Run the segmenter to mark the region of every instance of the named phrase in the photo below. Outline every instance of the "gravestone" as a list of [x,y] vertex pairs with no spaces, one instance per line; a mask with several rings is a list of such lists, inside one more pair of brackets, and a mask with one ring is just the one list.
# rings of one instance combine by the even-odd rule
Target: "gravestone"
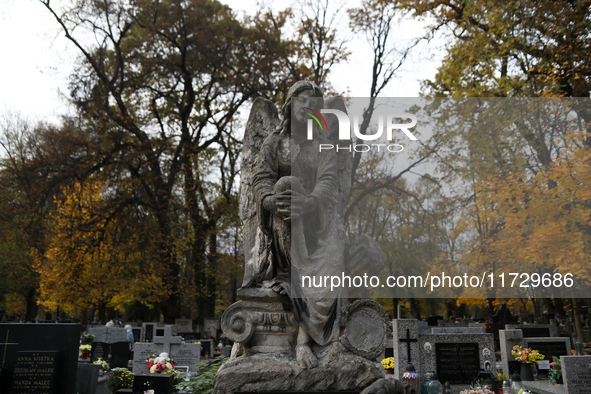
[[127,340],[127,331],[125,328],[117,327],[108,327],[107,330],[107,335],[106,342],[113,343],[118,342],[122,342]]
[[158,326],[155,330],[154,337],[164,337],[165,335],[165,329],[163,328],[158,328]]
[[94,336],[94,342],[107,342],[107,327],[105,326],[91,326],[93,327],[88,327],[88,333]]
[[129,360],[130,353],[129,346],[129,342],[124,341],[122,342],[116,342],[111,344],[111,357],[109,365],[110,369],[119,367],[122,368],[127,368]]
[[204,324],[203,333],[208,332],[210,336],[206,336],[202,337],[205,339],[209,339],[211,335],[212,336],[216,335],[217,330],[221,329],[220,320],[219,318],[205,318],[204,320]]
[[179,336],[181,332],[182,333],[188,332],[192,332],[192,320],[190,319],[175,319],[175,331]]
[[172,335],[172,325],[163,327],[164,335],[155,337],[154,336],[153,343],[137,343],[134,352],[133,372],[136,374],[148,373],[147,362],[146,360],[153,355],[157,356],[161,353],[166,352],[176,365],[183,366],[188,366],[192,372],[195,365],[200,359],[201,345],[197,344],[188,344],[182,343],[182,337]]
[[118,342],[126,340],[126,329],[118,327],[94,326],[88,328],[88,333],[95,336],[94,342],[106,342],[111,343]]
[[409,362],[413,363],[418,373],[421,373],[419,359],[420,355],[419,351],[418,334],[418,321],[414,319],[396,319],[392,321],[393,323],[393,351],[395,360],[394,377],[397,379],[401,379],[405,369]]
[[550,361],[548,362],[540,362],[538,369],[539,373],[546,375],[549,370],[549,362],[552,362],[554,356],[557,357],[569,355],[571,354],[570,349],[570,338],[556,337],[554,338],[524,338],[523,342],[526,347],[537,350],[545,356],[543,361]]
[[506,324],[504,329],[521,329],[524,338],[533,337],[553,337],[557,336],[557,329],[556,325],[546,324]]
[[494,352],[494,336],[490,333],[483,333],[481,327],[432,327],[432,334],[419,334],[420,362],[421,380],[425,380],[427,371],[437,371],[439,380],[444,384],[448,380],[454,393],[467,388],[480,371],[494,372],[496,368],[496,362]]
[[171,351],[170,356],[174,361],[176,366],[185,366],[189,368],[189,371],[195,371],[195,365],[200,361],[201,345],[197,344],[181,344],[171,346]]
[[209,339],[202,339],[200,340],[201,344],[201,347],[202,351],[201,352],[203,357],[207,359],[213,358],[213,351],[214,345],[213,340]]
[[419,380],[426,380],[428,371],[437,371],[439,380],[443,383],[448,380],[454,393],[467,388],[480,371],[486,370],[494,372],[496,364],[494,353],[494,339],[492,333],[484,333],[482,327],[446,326],[435,326],[419,327],[418,321],[413,319],[394,319],[393,324],[393,355],[395,361],[394,377],[400,380],[410,360],[419,375]]
[[[515,357],[511,354],[513,346],[517,345],[534,350],[537,350],[546,357],[543,359],[551,362],[553,356],[559,357],[565,355],[569,355],[571,347],[569,338],[561,337],[532,337],[524,338],[523,333],[521,329],[513,329],[509,330],[499,330],[500,340],[501,354],[503,370],[510,375],[521,370],[521,362],[515,361]],[[543,373],[546,371],[539,370]]]
[[468,384],[477,377],[481,370],[480,359],[480,355],[478,343],[435,343],[435,354],[436,370],[438,378],[441,382],[448,382],[451,384]]
[[42,352],[47,351],[59,353],[54,370],[56,374],[56,393],[63,394],[75,394],[78,361],[79,339],[82,331],[82,326],[78,324],[33,324],[0,324],[0,351],[2,374],[0,378],[0,392],[9,394],[12,385],[19,352],[24,351]]
[[18,351],[16,362],[14,368],[11,394],[51,394],[58,393],[57,388],[57,381],[60,351]]
[[100,370],[103,367],[97,364],[87,363],[78,363],[78,369],[76,379],[76,393],[85,394],[95,394],[96,392]]
[[106,342],[94,342],[92,343],[91,354],[91,362],[93,363],[99,358],[100,358],[105,361],[109,362],[110,346],[110,344]]
[[509,376],[516,372],[520,374],[521,362],[515,361],[515,357],[511,354],[512,350],[515,345],[522,346],[523,336],[521,329],[512,329],[510,330],[499,330],[499,337],[501,356],[502,370]]
[[562,356],[560,357],[563,376],[565,391],[566,393],[587,394],[591,394],[591,357],[587,356]]

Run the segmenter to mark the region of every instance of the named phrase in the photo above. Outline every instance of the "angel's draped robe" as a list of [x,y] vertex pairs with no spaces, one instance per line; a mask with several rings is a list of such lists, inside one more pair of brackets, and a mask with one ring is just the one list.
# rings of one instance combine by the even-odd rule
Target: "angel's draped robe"
[[[331,292],[330,281],[325,288],[324,277],[333,275],[342,276],[344,267],[345,230],[335,207],[338,192],[337,159],[334,150],[324,150],[319,153],[319,144],[330,144],[328,140],[320,134],[315,134],[313,139],[297,143],[286,133],[276,131],[269,135],[264,142],[256,166],[253,184],[257,205],[257,213],[261,230],[271,238],[271,253],[269,257],[272,268],[272,282],[281,285],[289,297],[292,311],[299,324],[318,345],[326,345],[336,338],[341,313],[339,300],[343,290],[339,288]],[[267,211],[263,205],[264,198],[278,192],[275,187],[280,178],[290,176],[297,178],[293,183],[300,183],[307,195],[315,199],[316,209],[300,218],[289,223]],[[322,287],[314,287],[320,280],[322,281]],[[292,189],[297,189],[300,185],[294,185]],[[305,276],[311,278],[302,280]]]

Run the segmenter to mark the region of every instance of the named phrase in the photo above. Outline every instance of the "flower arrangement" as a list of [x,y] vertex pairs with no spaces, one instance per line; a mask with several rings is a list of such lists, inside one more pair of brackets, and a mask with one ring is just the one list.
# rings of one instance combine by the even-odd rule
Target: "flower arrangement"
[[514,345],[513,349],[511,354],[515,356],[515,360],[523,363],[539,365],[539,360],[544,359],[544,355],[540,354],[539,351],[528,348],[523,348],[518,345]]
[[126,368],[113,368],[107,378],[105,382],[105,386],[110,390],[114,390],[125,389],[129,388],[133,384],[134,378],[134,374]]
[[103,371],[108,371],[109,369],[108,363],[104,360],[102,358],[98,358],[98,359],[94,361],[94,364],[100,365],[101,366]]
[[95,340],[95,336],[91,334],[85,333],[81,335],[80,340],[81,345],[91,345],[94,340]]
[[471,388],[461,391],[460,394],[495,394],[494,391],[490,390],[487,385],[483,387],[479,387]]
[[386,370],[390,369],[394,369],[395,363],[394,357],[389,357],[382,360],[381,359],[381,363]]
[[89,358],[92,347],[91,345],[87,344],[81,344],[79,348],[79,357],[84,358]]
[[553,356],[553,362],[550,363],[550,370],[548,374],[550,378],[557,382],[563,381],[562,380],[562,373],[560,360],[557,356]]
[[150,373],[154,373],[173,374],[175,370],[174,369],[174,364],[173,360],[169,358],[167,353],[162,353],[157,357],[154,355],[147,359],[148,364],[148,368]]

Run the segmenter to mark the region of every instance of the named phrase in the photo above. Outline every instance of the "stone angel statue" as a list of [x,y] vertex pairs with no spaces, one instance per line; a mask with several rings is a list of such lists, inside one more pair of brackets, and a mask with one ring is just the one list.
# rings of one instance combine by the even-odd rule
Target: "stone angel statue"
[[[383,351],[390,328],[386,313],[376,302],[366,300],[348,304],[346,288],[332,289],[328,286],[305,286],[305,278],[357,273],[358,267],[382,269],[385,258],[376,242],[367,236],[361,236],[349,245],[347,241],[343,215],[351,190],[352,153],[346,150],[319,149],[320,144],[338,146],[338,122],[336,116],[327,116],[323,123],[310,122],[307,114],[320,113],[323,107],[346,112],[344,100],[339,97],[324,99],[321,89],[310,81],[299,81],[291,87],[281,110],[281,121],[274,103],[260,98],[255,100],[245,130],[241,167],[240,214],[243,226],[243,247],[245,258],[245,276],[238,294],[241,300],[230,306],[222,315],[222,331],[235,342],[231,359],[217,374],[215,393],[242,391],[279,390],[361,390],[382,376],[381,365],[374,359]],[[300,379],[308,376],[323,376],[321,381]],[[268,373],[260,375],[261,367]],[[335,368],[337,363],[346,367]]]

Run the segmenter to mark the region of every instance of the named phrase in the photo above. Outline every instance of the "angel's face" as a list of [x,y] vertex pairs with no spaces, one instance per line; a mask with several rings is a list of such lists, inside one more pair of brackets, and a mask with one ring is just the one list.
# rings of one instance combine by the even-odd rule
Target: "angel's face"
[[294,108],[293,108],[296,119],[299,123],[304,123],[310,117],[306,115],[304,108],[313,108],[317,110],[320,110],[314,107],[318,107],[318,97],[316,97],[313,91],[308,89],[301,92],[297,94],[297,100],[294,100]]

